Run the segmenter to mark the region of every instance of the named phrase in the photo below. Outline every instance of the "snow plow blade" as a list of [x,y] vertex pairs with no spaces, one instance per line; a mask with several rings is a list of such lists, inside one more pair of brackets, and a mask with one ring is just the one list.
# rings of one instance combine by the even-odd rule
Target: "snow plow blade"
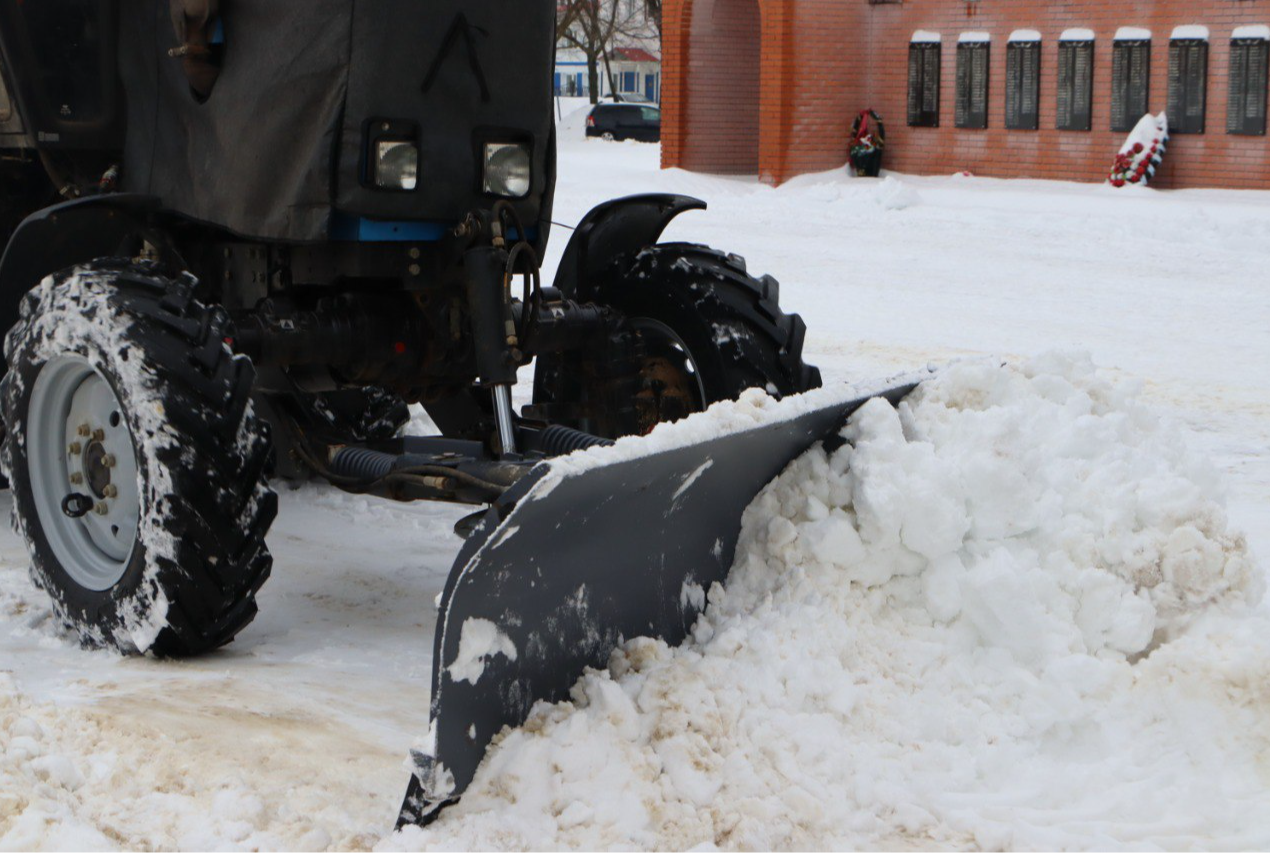
[[[492,506],[455,561],[443,595],[435,639],[429,741],[413,754],[416,769],[397,825],[425,825],[468,787],[492,739],[505,727],[523,724],[536,701],[562,701],[587,667],[605,668],[611,652],[625,640],[645,635],[680,644],[705,606],[705,590],[725,579],[733,561],[743,511],[762,488],[815,442],[835,437],[852,411],[877,396],[896,404],[925,374],[842,394],[825,389],[778,403],[769,422],[632,458],[619,446],[541,462]],[[782,418],[782,406],[796,413]]]

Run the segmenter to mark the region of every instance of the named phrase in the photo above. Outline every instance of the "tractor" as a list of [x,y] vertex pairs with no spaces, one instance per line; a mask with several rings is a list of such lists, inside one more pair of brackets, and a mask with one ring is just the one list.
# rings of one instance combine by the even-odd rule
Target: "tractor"
[[[521,721],[534,701],[562,697],[585,666],[602,665],[616,644],[641,632],[680,640],[705,602],[680,593],[690,581],[704,588],[726,574],[743,505],[795,453],[842,419],[842,405],[811,412],[812,420],[724,445],[631,456],[545,488],[559,460],[691,415],[755,387],[780,398],[818,387],[819,372],[803,362],[804,322],[779,308],[777,281],[751,275],[740,257],[698,245],[658,242],[668,221],[705,203],[677,195],[639,195],[603,203],[576,224],[552,283],[539,273],[551,229],[556,166],[552,92],[555,5],[537,0],[0,0],[0,326],[6,334],[0,404],[5,439],[0,457],[35,584],[48,593],[58,620],[85,645],[168,658],[207,653],[229,642],[251,622],[272,563],[266,540],[278,504],[269,482],[318,478],[339,489],[401,501],[434,500],[473,506],[455,530],[464,540],[441,603],[434,659],[431,746],[419,751],[401,821],[423,823],[462,792],[496,732]],[[481,677],[456,678],[452,665],[466,629],[483,619],[495,623],[522,652],[488,658]],[[440,435],[401,436],[409,404],[422,404]],[[533,366],[531,402],[516,412],[511,392],[521,370]],[[675,489],[702,476],[689,496]]]

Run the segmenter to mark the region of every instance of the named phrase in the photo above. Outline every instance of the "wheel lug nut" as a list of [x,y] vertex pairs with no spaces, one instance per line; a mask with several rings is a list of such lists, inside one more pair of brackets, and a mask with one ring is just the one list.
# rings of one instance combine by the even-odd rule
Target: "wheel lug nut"
[[108,454],[103,457],[102,461],[102,465],[107,468],[113,468],[116,464],[116,460],[113,454]]
[[92,431],[92,436],[93,440],[99,442],[104,441],[105,437],[104,429],[99,428]]
[[69,446],[68,450],[70,455],[79,455],[82,450],[82,446],[80,442],[72,442]]
[[91,429],[89,423],[85,423],[78,426],[77,430],[77,434],[82,437],[88,437],[91,433]]
[[94,512],[99,515],[104,515],[108,514],[109,508],[107,504],[103,501],[95,503]]
[[116,498],[118,493],[117,487],[113,484],[108,484],[103,489],[103,495],[107,498]]
[[83,483],[83,474],[79,472],[72,472],[69,477],[71,484],[75,485],[79,485]]

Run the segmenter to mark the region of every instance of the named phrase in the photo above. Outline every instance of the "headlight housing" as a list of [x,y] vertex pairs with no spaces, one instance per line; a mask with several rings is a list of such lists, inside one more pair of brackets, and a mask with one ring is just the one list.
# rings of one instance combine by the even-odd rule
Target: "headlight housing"
[[375,160],[374,179],[376,187],[399,190],[414,190],[418,183],[419,149],[413,141],[401,140],[381,140],[375,141]]
[[486,143],[484,147],[483,168],[483,188],[485,193],[510,198],[521,198],[529,194],[531,186],[531,150],[529,144],[519,143]]

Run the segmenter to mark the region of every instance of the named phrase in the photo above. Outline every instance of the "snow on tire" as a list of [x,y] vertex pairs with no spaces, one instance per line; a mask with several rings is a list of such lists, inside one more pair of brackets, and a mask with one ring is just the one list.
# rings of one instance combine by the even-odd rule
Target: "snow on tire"
[[57,616],[89,646],[168,656],[194,655],[227,644],[256,614],[255,594],[268,576],[273,562],[263,539],[276,513],[276,498],[264,480],[271,449],[266,426],[256,418],[249,399],[255,372],[249,360],[234,356],[225,344],[230,319],[221,308],[203,306],[193,296],[197,281],[190,276],[167,277],[154,265],[111,258],[49,276],[22,300],[20,319],[6,337],[5,351],[10,368],[0,387],[0,405],[8,431],[0,461],[13,486],[15,526],[29,544],[32,580],[50,594]]
[[736,397],[747,388],[763,388],[777,397],[801,393],[821,386],[820,370],[803,362],[802,351],[806,328],[798,314],[785,314],[778,305],[779,285],[771,276],[750,277],[742,258],[698,245],[673,243],[652,246],[621,262],[624,271],[597,286],[596,301],[619,309],[630,318],[648,317],[667,325],[684,341],[699,369],[707,404]]

